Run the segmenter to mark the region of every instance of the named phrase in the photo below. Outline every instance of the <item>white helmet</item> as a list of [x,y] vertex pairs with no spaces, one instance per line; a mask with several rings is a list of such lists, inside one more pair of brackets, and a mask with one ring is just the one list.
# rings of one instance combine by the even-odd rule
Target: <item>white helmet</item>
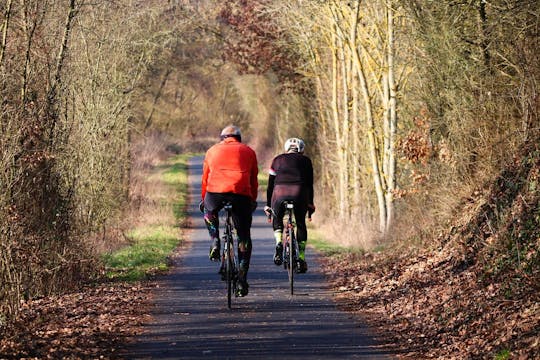
[[290,151],[301,153],[305,152],[304,151],[305,145],[304,141],[298,138],[289,138],[285,143],[284,148],[286,152],[292,152]]

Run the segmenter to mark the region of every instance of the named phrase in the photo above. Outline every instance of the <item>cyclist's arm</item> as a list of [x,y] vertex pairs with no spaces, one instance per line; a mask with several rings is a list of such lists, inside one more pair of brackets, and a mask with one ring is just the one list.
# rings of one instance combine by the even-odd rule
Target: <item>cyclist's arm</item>
[[268,207],[271,207],[271,201],[273,193],[275,183],[275,179],[277,175],[277,171],[276,170],[278,166],[277,161],[278,156],[272,160],[272,161],[271,165],[269,169],[269,174],[267,192],[267,198],[266,202]]
[[267,198],[266,205],[270,207],[271,205],[271,201],[274,187],[275,183],[275,175],[270,174],[268,180],[267,194]]
[[251,184],[250,183],[252,194],[252,200],[255,201],[257,200],[258,190],[258,168],[256,155],[254,151],[252,151],[252,157],[251,174],[250,178]]
[[207,161],[207,157],[206,156],[203,165],[202,183],[201,186],[201,199],[204,199],[205,197],[208,179],[208,177],[210,169]]
[[311,160],[308,158],[306,173],[306,183],[308,194],[308,204],[310,205],[314,205],[314,194],[313,181],[314,183],[313,174],[313,166]]

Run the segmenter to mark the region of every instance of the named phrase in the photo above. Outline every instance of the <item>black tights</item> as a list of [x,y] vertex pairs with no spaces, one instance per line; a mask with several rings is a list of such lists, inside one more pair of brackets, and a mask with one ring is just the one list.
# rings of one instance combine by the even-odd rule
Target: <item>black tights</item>
[[[297,200],[293,200],[294,204],[294,215],[296,223],[297,231],[296,236],[298,242],[300,246],[304,247],[307,240],[307,229],[305,219],[307,211],[307,207],[306,203]],[[276,215],[273,219],[273,223],[272,223],[274,231],[279,230],[283,231],[284,225],[283,220],[285,213],[285,207],[284,202],[292,199],[276,199],[276,201],[273,201],[273,209]]]
[[252,249],[252,242],[250,233],[250,229],[252,224],[252,202],[250,197],[231,193],[213,193],[207,192],[204,201],[205,212],[204,219],[210,235],[213,238],[219,238],[219,218],[218,213],[223,207],[225,202],[228,201],[232,203],[232,215],[234,224],[238,237],[238,258],[240,266],[246,273],[249,268]]

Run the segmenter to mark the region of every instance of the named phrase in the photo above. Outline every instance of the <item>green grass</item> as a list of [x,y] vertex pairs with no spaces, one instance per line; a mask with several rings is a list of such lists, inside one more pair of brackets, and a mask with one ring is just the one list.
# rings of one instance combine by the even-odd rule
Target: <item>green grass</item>
[[162,179],[167,185],[175,187],[179,195],[173,205],[173,209],[174,215],[177,220],[182,220],[185,215],[184,211],[187,200],[187,159],[192,155],[188,154],[185,154],[174,157],[172,166],[163,173]]
[[346,247],[331,243],[325,240],[321,233],[311,228],[308,228],[308,243],[312,246],[318,251],[328,256],[338,254],[351,252],[351,249]]
[[321,232],[313,228],[308,225],[308,244],[312,246],[319,252],[326,256],[330,256],[342,254],[350,254],[363,255],[367,252],[365,249],[358,247],[345,246],[330,242],[331,241],[326,240],[325,235]]
[[127,235],[133,244],[111,254],[107,254],[104,258],[108,269],[107,276],[113,279],[129,281],[140,280],[150,274],[167,269],[169,256],[179,243],[178,230],[167,226],[154,226],[143,228],[135,229]]
[[[106,276],[111,279],[126,281],[135,281],[143,279],[149,275],[168,269],[169,259],[171,254],[181,241],[178,227],[174,225],[162,224],[153,224],[132,229],[127,235],[130,241],[130,245],[110,254],[106,254],[103,258],[107,271]],[[187,161],[189,154],[172,157],[160,173],[161,182],[174,189],[175,196],[171,200],[176,224],[182,224],[186,216],[184,209],[187,199]]]
[[494,359],[497,360],[505,360],[509,359],[511,354],[509,350],[506,349],[499,352],[499,353],[495,355]]
[[268,184],[268,173],[267,169],[264,169],[259,166],[259,170],[258,175],[257,177],[259,186],[259,190],[266,191]]

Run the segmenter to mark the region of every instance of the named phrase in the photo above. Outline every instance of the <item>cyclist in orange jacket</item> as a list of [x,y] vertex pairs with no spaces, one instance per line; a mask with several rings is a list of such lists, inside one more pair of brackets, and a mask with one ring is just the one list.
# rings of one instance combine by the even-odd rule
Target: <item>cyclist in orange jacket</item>
[[223,207],[225,201],[230,201],[232,205],[233,219],[238,237],[238,257],[239,263],[238,296],[244,296],[248,294],[247,274],[249,269],[252,246],[250,230],[252,223],[252,214],[256,207],[258,184],[257,176],[258,170],[256,154],[250,147],[241,142],[241,133],[238,127],[230,125],[223,129],[220,136],[221,141],[208,149],[205,156],[203,167],[200,210],[204,213],[204,217],[212,242],[209,257],[212,261],[219,261],[220,255],[219,220],[218,213]]
[[275,215],[273,219],[273,226],[276,245],[274,260],[275,265],[281,265],[283,261],[282,253],[283,249],[282,237],[283,227],[283,219],[285,212],[283,204],[284,200],[294,200],[294,212],[297,229],[297,237],[299,248],[299,262],[298,273],[306,273],[308,264],[305,260],[305,251],[307,239],[307,229],[305,221],[306,213],[312,214],[315,210],[313,184],[313,167],[310,158],[304,155],[305,144],[303,140],[296,138],[290,138],[285,143],[284,148],[286,152],[275,157],[272,162],[269,172],[267,195],[267,204],[264,209],[265,213],[270,214],[272,208]]

